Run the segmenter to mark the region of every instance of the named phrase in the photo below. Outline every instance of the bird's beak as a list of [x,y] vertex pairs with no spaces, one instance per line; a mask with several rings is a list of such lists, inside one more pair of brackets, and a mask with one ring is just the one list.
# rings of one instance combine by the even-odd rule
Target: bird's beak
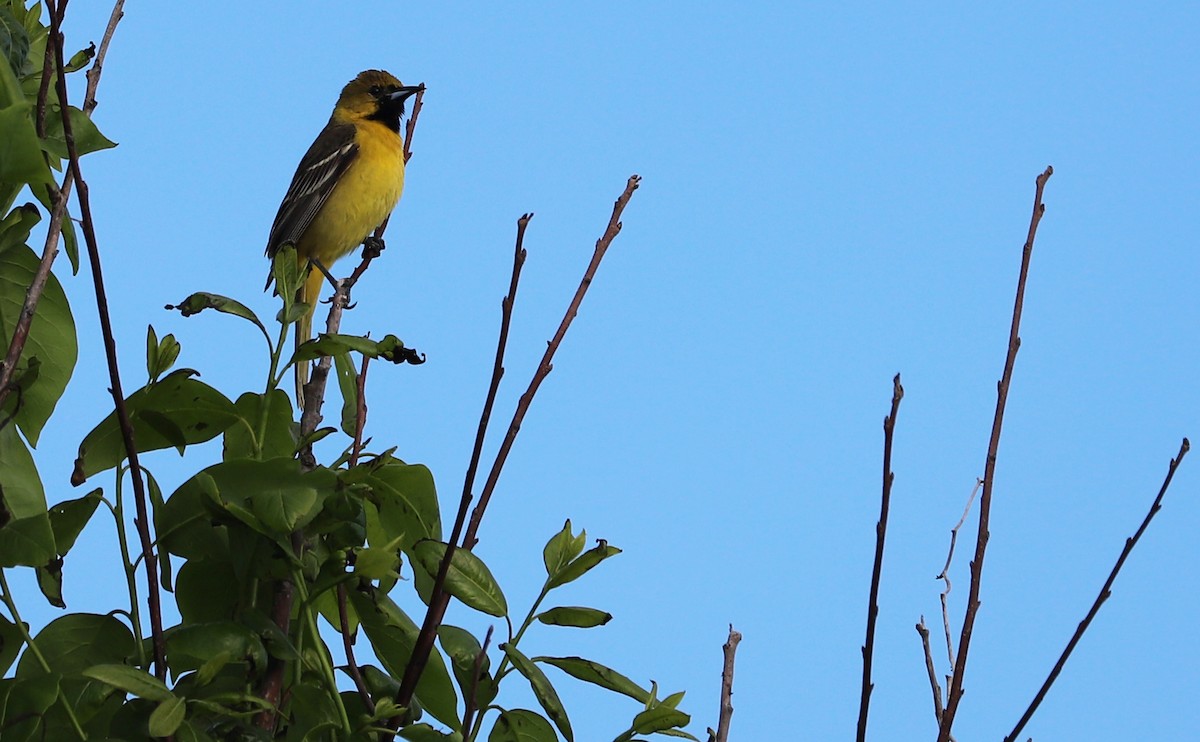
[[419,92],[425,89],[424,83],[416,86],[404,86],[393,92],[388,95],[388,99],[394,103],[402,103],[410,97]]

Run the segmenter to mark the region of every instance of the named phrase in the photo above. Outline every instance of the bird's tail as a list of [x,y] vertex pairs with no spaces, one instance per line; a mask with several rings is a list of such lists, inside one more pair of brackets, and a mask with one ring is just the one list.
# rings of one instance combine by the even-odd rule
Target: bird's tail
[[[295,328],[295,347],[297,348],[312,337],[312,321],[315,309],[325,278],[320,270],[313,268],[298,293],[297,300],[309,304],[309,309],[297,322]],[[309,379],[310,361],[301,361],[296,364],[295,371],[297,407],[302,411],[304,407],[304,388]]]

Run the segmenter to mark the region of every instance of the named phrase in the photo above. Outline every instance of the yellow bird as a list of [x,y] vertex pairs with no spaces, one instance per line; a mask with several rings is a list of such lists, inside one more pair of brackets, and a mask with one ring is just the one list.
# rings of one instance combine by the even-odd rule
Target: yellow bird
[[[359,246],[390,214],[402,194],[405,167],[401,123],[406,100],[425,86],[406,86],[385,70],[366,70],[344,87],[328,122],[303,157],[285,195],[271,229],[265,253],[272,258],[285,243],[292,242],[309,274],[296,299],[310,304],[310,310],[296,325],[296,346],[311,338],[312,315],[325,279],[321,268],[328,270],[334,262]],[[303,407],[302,388],[308,377],[308,363],[297,364],[297,402]]]

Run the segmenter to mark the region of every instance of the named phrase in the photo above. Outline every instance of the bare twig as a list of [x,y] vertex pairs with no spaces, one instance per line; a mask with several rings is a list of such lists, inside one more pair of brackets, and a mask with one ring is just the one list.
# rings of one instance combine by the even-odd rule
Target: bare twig
[[641,180],[639,175],[634,174],[629,177],[624,191],[616,200],[607,228],[596,244],[593,256],[557,331],[550,341],[539,365],[525,393],[521,396],[503,441],[499,449],[472,515],[462,542],[463,548],[472,549],[477,542],[476,535],[500,474],[528,409],[541,384],[553,369],[552,360],[567,331],[578,312],[581,303],[608,248],[622,228],[621,215]]
[[937,674],[930,643],[930,633],[925,623],[923,614],[916,625],[916,629],[921,638],[923,647],[927,671],[932,691],[935,718],[940,725],[943,711],[941,688],[937,678]]
[[1104,603],[1111,595],[1112,587],[1123,565],[1154,517],[1162,507],[1162,501],[1180,463],[1191,447],[1188,439],[1184,437],[1176,457],[1170,460],[1168,471],[1157,495],[1144,519],[1132,537],[1127,539],[1123,549],[1097,597],[1085,617],[1080,623],[1041,687],[1014,728],[1005,738],[1005,742],[1011,742],[1016,739],[1033,715],[1062,670],[1074,649]]
[[889,415],[883,420],[884,438],[882,488],[880,516],[876,526],[876,548],[870,590],[865,642],[862,648],[863,666],[860,706],[857,729],[857,742],[865,742],[870,698],[873,687],[871,675],[876,624],[879,609],[878,599],[890,502],[890,497],[894,474],[891,469],[891,460],[894,428],[899,406],[904,393],[900,380],[900,374],[896,374],[893,380],[893,395]]
[[[470,550],[478,543],[477,533],[484,513],[525,415],[541,383],[552,369],[552,360],[578,310],[605,253],[621,229],[620,216],[640,182],[640,175],[629,176],[625,189],[615,202],[612,215],[604,233],[597,242],[593,255],[579,286],[527,389],[520,399],[479,498],[458,548]],[[417,682],[428,660],[436,630],[448,604],[449,596],[444,594],[437,602],[432,600],[396,697],[397,706],[408,707]],[[452,555],[452,548],[448,548],[439,570],[439,577],[444,584],[444,575]],[[403,720],[395,716],[388,724],[395,730]],[[470,497],[469,486],[463,500]]]
[[126,406],[120,378],[115,339],[113,335],[87,184],[82,177],[77,149],[70,120],[62,37],[58,22],[65,11],[66,0],[62,0],[57,16],[53,0],[48,1],[52,25],[48,42],[54,46],[55,61],[58,73],[56,83],[71,171],[77,184],[77,196],[93,281],[116,415],[129,463],[130,476],[134,491],[137,517],[135,523],[140,539],[146,574],[154,656],[154,672],[160,680],[166,677],[165,651],[157,573],[157,562],[154,556],[146,494],[133,429]]
[[[500,328],[492,374],[477,430],[471,457],[466,472],[458,510],[451,534],[447,541],[447,550],[434,581],[430,602],[397,698],[399,706],[406,707],[432,648],[432,643],[449,603],[449,596],[443,589],[449,566],[466,521],[473,495],[474,484],[490,418],[504,371],[504,359],[515,299],[526,254],[523,244],[524,235],[533,214],[528,212],[518,219],[513,262],[508,292],[502,300]],[[393,718],[396,727],[400,721]],[[406,685],[405,680],[413,687]]]
[[1042,198],[1044,187],[1054,170],[1048,166],[1043,173],[1037,177],[1032,215],[1022,254],[1022,259],[1015,299],[1004,371],[998,385],[997,401],[984,471],[975,554],[971,564],[971,576],[968,599],[960,634],[958,650],[952,679],[948,689],[946,706],[939,729],[938,742],[948,742],[957,710],[963,694],[963,682],[974,624],[980,604],[979,599],[983,567],[989,535],[988,529],[996,463],[1004,413],[1017,353],[1020,344],[1019,331],[1025,290],[1032,251],[1038,225],[1045,210]]
[[485,660],[488,647],[492,638],[494,630],[494,626],[489,626],[480,650],[477,654],[474,661],[472,678],[468,689],[467,696],[464,700],[464,710],[462,726],[464,734],[468,733],[472,727],[473,716],[477,709],[476,697],[478,680],[482,672],[483,661]]
[[[52,265],[57,256],[63,220],[74,177],[73,171],[68,169],[59,188],[50,185],[51,216],[39,265],[28,289],[14,329],[0,372],[0,407],[4,403],[13,387],[11,382],[27,340],[32,321],[50,273]],[[96,106],[95,93],[99,82],[102,65],[117,24],[123,15],[124,0],[117,0],[95,59],[87,74],[88,84],[83,110],[89,117]],[[47,60],[53,52],[53,44],[47,43]],[[65,11],[65,2],[59,12],[59,19]]]
[[953,673],[955,660],[948,606],[948,596],[952,589],[952,584],[948,574],[952,561],[956,545],[957,536],[969,513],[978,492],[983,483],[983,479],[977,479],[959,521],[951,530],[950,544],[946,561],[942,571],[935,579],[940,579],[944,581],[944,588],[940,595],[941,608],[947,655],[951,674]]
[[347,606],[347,595],[345,583],[341,582],[336,587],[340,628],[343,640],[343,645],[347,661],[347,668],[362,701],[368,714],[374,709],[374,702],[371,697],[355,658],[353,647],[353,638],[349,628],[349,622]]
[[723,646],[724,660],[723,664],[719,721],[717,731],[709,730],[709,742],[728,742],[731,722],[734,709],[732,703],[732,691],[736,650],[742,638],[742,633],[735,631],[731,623],[727,641]]

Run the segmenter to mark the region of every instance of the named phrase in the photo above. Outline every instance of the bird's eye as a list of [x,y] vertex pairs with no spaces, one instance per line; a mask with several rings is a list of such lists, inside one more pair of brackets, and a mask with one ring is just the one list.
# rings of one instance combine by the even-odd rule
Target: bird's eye
[[382,88],[378,85],[374,85],[369,88],[369,93],[373,96],[378,97],[382,92]]

